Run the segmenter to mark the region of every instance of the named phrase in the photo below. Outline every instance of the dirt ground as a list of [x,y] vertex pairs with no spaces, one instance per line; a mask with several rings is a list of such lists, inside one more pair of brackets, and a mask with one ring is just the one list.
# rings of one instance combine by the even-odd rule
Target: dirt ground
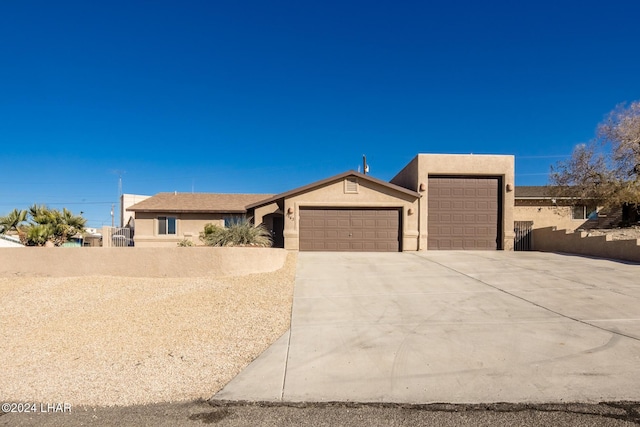
[[0,329],[2,380],[0,384],[0,402],[56,402],[77,405],[111,406],[183,401],[209,398],[229,381],[289,328],[297,256],[291,253],[283,268],[275,272],[222,278],[205,278],[55,277],[26,277],[0,278],[0,299],[2,306]]
[[599,229],[587,230],[588,235],[591,236],[610,235],[613,240],[627,240],[640,239],[640,226],[634,226],[626,228]]

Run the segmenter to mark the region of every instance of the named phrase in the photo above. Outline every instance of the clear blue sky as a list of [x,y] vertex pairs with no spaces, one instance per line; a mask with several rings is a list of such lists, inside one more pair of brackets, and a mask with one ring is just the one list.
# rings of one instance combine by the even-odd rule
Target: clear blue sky
[[480,153],[516,155],[516,185],[545,185],[550,165],[567,156],[575,145],[592,139],[596,126],[616,104],[640,99],[640,1],[580,1],[328,1],[37,1],[23,0],[0,4],[0,215],[38,202],[83,213],[91,227],[111,224],[110,205],[118,202],[118,171],[122,171],[122,191],[150,195],[165,191],[277,193],[360,166],[362,153],[367,155],[373,176],[387,181],[418,153]]

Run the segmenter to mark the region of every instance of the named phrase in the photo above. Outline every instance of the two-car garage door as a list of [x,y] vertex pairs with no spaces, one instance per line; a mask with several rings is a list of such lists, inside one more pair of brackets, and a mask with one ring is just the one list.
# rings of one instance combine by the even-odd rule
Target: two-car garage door
[[483,250],[499,249],[500,199],[500,179],[496,177],[430,177],[428,182],[428,250],[444,249]]
[[383,209],[351,208],[301,208],[299,222],[299,247],[301,251],[363,251],[384,252],[391,251],[396,252],[400,250],[400,210],[396,208]]

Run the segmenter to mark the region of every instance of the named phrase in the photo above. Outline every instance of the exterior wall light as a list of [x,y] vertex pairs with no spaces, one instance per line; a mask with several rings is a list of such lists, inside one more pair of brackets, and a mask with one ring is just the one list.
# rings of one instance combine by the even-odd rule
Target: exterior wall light
[[409,208],[407,212],[409,214],[407,215],[412,215],[414,214],[414,210],[411,208]]
[[506,186],[506,191],[509,192],[513,191],[513,185],[510,183],[509,182]]
[[426,187],[425,183],[420,183],[419,186],[419,191],[426,191]]

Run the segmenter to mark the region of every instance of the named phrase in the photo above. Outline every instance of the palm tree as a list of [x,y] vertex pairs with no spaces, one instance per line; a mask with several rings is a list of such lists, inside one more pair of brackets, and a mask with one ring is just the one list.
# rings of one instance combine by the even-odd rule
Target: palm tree
[[28,210],[29,215],[31,218],[31,222],[35,224],[50,224],[55,222],[53,211],[49,209],[46,205],[41,205],[33,204]]
[[86,219],[79,215],[77,216],[65,208],[63,208],[62,212],[55,210],[56,222],[57,222],[56,235],[60,241],[60,244],[66,242],[69,238],[83,233],[86,223]]
[[30,245],[41,246],[50,241],[56,246],[60,246],[73,236],[83,233],[86,221],[82,216],[77,216],[65,208],[61,211],[57,209],[50,209],[45,205],[40,205],[34,204],[29,208],[30,224],[25,227],[25,236],[26,244]]
[[25,244],[29,246],[44,246],[48,241],[52,241],[53,227],[49,224],[33,224],[26,227],[25,234]]
[[13,231],[17,232],[19,227],[22,223],[26,221],[27,214],[27,210],[21,210],[15,209],[4,217],[0,217],[0,234],[5,234],[9,232]]

